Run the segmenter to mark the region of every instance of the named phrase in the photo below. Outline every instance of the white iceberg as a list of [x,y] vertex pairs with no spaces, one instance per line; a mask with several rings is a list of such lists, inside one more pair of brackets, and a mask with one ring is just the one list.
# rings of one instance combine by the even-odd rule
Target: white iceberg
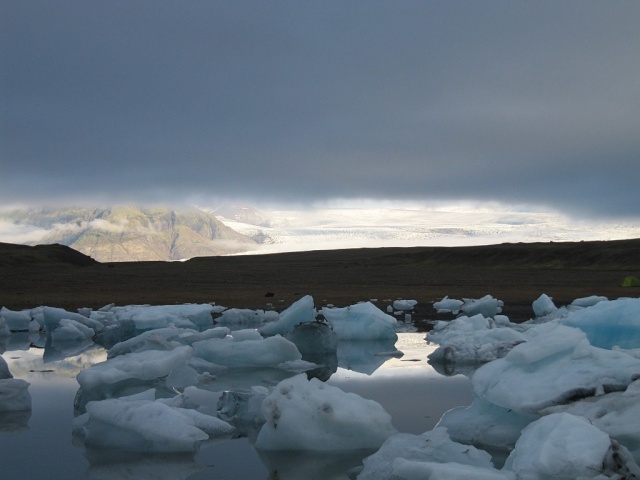
[[532,305],[533,310],[536,317],[543,317],[551,314],[557,311],[557,308],[553,301],[553,299],[547,295],[543,293],[540,297],[533,302]]
[[516,345],[526,341],[525,335],[507,327],[497,326],[493,319],[485,318],[481,313],[472,317],[461,316],[454,320],[448,322],[442,321],[436,323],[433,330],[428,333],[426,339],[430,342],[439,344],[438,348],[427,357],[432,361],[447,363],[475,363],[488,362],[503,357]]
[[458,407],[445,412],[438,423],[437,427],[446,427],[452,440],[462,443],[502,449],[512,449],[519,437],[523,428],[541,416],[533,414],[519,413],[513,410],[501,407],[479,398],[475,398],[469,407]]
[[397,340],[397,335],[395,331],[397,320],[393,317],[383,312],[370,302],[364,302],[342,308],[332,308],[322,307],[322,313],[335,332],[339,340],[375,340],[392,339]]
[[314,305],[313,296],[307,295],[301,298],[279,314],[278,318],[262,326],[259,330],[263,336],[283,335],[293,330],[296,325],[300,323],[311,322],[315,320],[316,316],[316,311]]
[[624,392],[614,392],[578,401],[567,405],[556,406],[541,410],[543,415],[551,413],[565,412],[585,418],[593,425],[606,433],[611,437],[618,441],[632,452],[636,461],[640,461],[640,380],[636,380]]
[[560,321],[565,325],[575,327],[585,332],[591,344],[598,347],[610,349],[615,346],[626,349],[640,348],[640,298],[626,298],[610,301],[600,301],[592,306],[573,312]]
[[498,314],[500,314],[504,305],[503,301],[497,299],[490,295],[487,295],[479,299],[464,299],[464,303],[460,308],[463,314],[470,317],[475,315],[482,314],[484,317],[491,318]]
[[591,346],[583,332],[578,329],[552,323],[547,323],[532,328],[527,332],[529,340],[513,348],[505,357],[483,365],[475,373],[472,380],[474,392],[477,396],[497,405],[523,413],[537,413],[540,409],[556,404],[568,403],[582,397],[595,395],[599,391],[622,390],[640,375],[640,360],[620,351],[612,351]]
[[594,478],[633,478],[640,473],[640,470],[626,450],[612,442],[609,436],[583,418],[564,413],[556,413],[544,417],[532,423],[524,429],[512,452],[505,463],[504,469],[514,471],[519,479],[541,479],[568,480]]
[[412,311],[415,306],[418,303],[417,300],[408,300],[398,299],[393,302],[393,307],[395,310],[402,311]]
[[451,299],[446,295],[441,301],[434,302],[433,306],[437,311],[439,313],[452,313],[455,315],[459,314],[460,309],[464,303],[462,300],[455,299]]
[[117,448],[138,452],[193,452],[199,447],[200,443],[211,438],[228,435],[235,430],[232,426],[220,419],[193,410],[171,407],[159,401],[120,399],[107,399],[101,401],[89,402],[86,407],[87,412],[74,420],[74,431],[88,446]]
[[197,356],[215,364],[235,368],[277,367],[286,362],[301,360],[302,356],[294,344],[277,334],[276,336],[258,340],[251,340],[235,341],[231,338],[221,339],[215,338],[198,342],[193,344]]
[[82,371],[77,376],[77,381],[83,389],[88,390],[99,388],[105,385],[113,385],[126,380],[140,380],[145,381],[168,376],[173,369],[186,364],[192,356],[193,350],[191,346],[181,346],[169,351],[150,350],[137,353],[130,353],[107,360]]
[[394,478],[403,479],[467,479],[472,478],[503,479],[515,479],[513,475],[496,470],[488,453],[471,446],[455,442],[450,439],[446,428],[437,427],[432,430],[419,435],[399,433],[388,438],[377,452],[363,460],[364,469],[357,475],[358,480],[386,480]]
[[298,450],[321,451],[368,449],[379,448],[388,437],[397,432],[392,424],[390,415],[377,403],[352,393],[346,393],[336,387],[327,385],[316,379],[307,380],[306,375],[298,375],[279,383],[268,397],[262,402],[262,410],[266,422],[260,431],[255,445],[258,450]]

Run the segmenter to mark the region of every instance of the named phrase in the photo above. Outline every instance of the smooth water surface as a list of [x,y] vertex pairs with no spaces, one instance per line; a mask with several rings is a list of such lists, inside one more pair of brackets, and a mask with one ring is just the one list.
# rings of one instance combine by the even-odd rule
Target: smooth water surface
[[[72,426],[74,398],[79,386],[74,378],[80,370],[107,358],[103,349],[92,347],[80,354],[44,363],[42,348],[28,348],[31,343],[19,343],[3,353],[12,374],[29,382],[32,399],[32,411],[17,420],[0,417],[0,479],[6,480],[44,479],[51,480],[114,480],[241,479],[346,479],[349,470],[360,465],[362,458],[372,452],[351,452],[340,454],[291,452],[275,453],[259,453],[251,446],[255,438],[249,437],[222,440],[204,444],[196,454],[162,455],[133,455],[125,452],[95,451],[73,441]],[[426,357],[434,347],[427,346],[422,333],[401,333],[395,347],[404,353],[401,358],[380,356],[368,367],[355,371],[340,367],[327,383],[376,401],[392,416],[393,422],[398,431],[417,434],[432,429],[447,409],[471,403],[471,389],[469,379],[461,375],[447,377],[439,374],[427,363]]]

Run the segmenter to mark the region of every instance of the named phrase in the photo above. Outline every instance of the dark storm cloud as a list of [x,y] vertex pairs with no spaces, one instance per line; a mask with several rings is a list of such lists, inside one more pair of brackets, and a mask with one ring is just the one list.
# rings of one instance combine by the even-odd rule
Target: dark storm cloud
[[6,1],[0,5],[2,125],[2,202],[107,201],[174,201],[227,197],[303,202],[339,197],[469,199],[540,203],[573,213],[640,216],[640,89],[640,4],[633,2],[493,2],[261,2],[63,1]]

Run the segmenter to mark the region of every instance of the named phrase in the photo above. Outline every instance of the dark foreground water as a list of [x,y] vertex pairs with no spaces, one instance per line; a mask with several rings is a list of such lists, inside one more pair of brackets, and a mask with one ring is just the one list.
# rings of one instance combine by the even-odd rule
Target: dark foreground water
[[[358,465],[369,452],[351,452],[347,454],[259,453],[252,447],[252,437],[229,439],[203,445],[196,454],[164,455],[132,455],[125,452],[94,451],[86,449],[82,444],[75,445],[72,437],[73,401],[78,388],[75,377],[79,370],[106,359],[104,351],[96,348],[61,360],[43,363],[43,350],[17,346],[2,353],[13,375],[29,382],[32,399],[32,412],[22,416],[0,417],[0,480],[72,480],[76,479],[107,480],[165,480],[298,479],[348,479],[347,472]],[[389,358],[370,367],[367,374],[341,368],[328,380],[329,384],[376,401],[392,416],[394,425],[400,432],[421,433],[433,428],[445,410],[471,402],[470,382],[465,376],[442,376],[426,363],[426,357],[433,347],[426,345],[423,333],[400,333],[396,347],[405,354],[400,358]]]

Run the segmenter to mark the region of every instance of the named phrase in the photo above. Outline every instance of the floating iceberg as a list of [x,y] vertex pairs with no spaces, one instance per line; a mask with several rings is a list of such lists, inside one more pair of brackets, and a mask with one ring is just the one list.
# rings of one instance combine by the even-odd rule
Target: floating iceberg
[[346,393],[336,387],[327,385],[316,379],[307,380],[306,375],[298,375],[279,383],[262,404],[262,409],[266,422],[260,431],[255,446],[260,450],[303,450],[320,451],[369,449],[378,448],[388,437],[397,432],[391,423],[391,416],[377,403],[352,393]]
[[636,378],[640,377],[640,360],[620,351],[606,350],[591,346],[584,333],[577,329],[551,323],[535,326],[527,332],[529,340],[513,348],[505,357],[483,365],[474,374],[472,381],[475,394],[497,405],[523,413],[536,413],[543,408],[558,404],[566,403],[601,392],[616,390],[623,390]]
[[221,339],[215,338],[194,343],[196,355],[210,362],[232,368],[243,368],[276,367],[286,362],[301,360],[302,356],[294,344],[277,334],[276,336],[258,340],[251,340],[235,341],[231,338]]
[[417,300],[404,300],[398,299],[400,300],[395,300],[393,303],[393,307],[395,310],[402,311],[412,311],[415,306],[418,303]]
[[64,343],[79,342],[93,338],[95,331],[91,328],[77,321],[69,319],[61,319],[58,324],[58,325],[54,330],[50,332],[51,337],[54,344],[59,343]]
[[632,452],[636,461],[640,463],[640,379],[633,383],[623,392],[614,392],[582,400],[566,405],[555,406],[542,410],[542,414],[565,412],[585,418],[594,426],[605,432],[611,437],[617,440]]
[[594,478],[634,478],[640,474],[640,470],[628,451],[611,440],[609,436],[583,418],[564,413],[556,413],[544,417],[532,423],[524,429],[513,450],[505,463],[504,469],[514,471],[519,479],[543,479],[568,480]]
[[18,311],[14,311],[10,310],[3,306],[0,310],[0,326],[2,323],[2,318],[9,331],[28,331],[30,327],[29,327],[32,320],[31,316],[28,312]]
[[437,424],[438,427],[446,427],[450,436],[454,441],[462,443],[502,449],[512,449],[519,437],[523,428],[539,418],[539,415],[522,413],[501,407],[479,398],[475,398],[469,407],[458,407],[446,412]]
[[473,316],[481,314],[485,317],[490,318],[501,313],[504,302],[495,298],[490,295],[487,295],[479,299],[464,299],[464,303],[460,308],[461,312],[467,316]]
[[532,308],[536,317],[544,317],[552,314],[557,311],[557,308],[553,301],[553,299],[544,293],[532,303]]
[[339,340],[377,340],[390,339],[397,340],[397,335],[395,329],[397,322],[395,318],[383,312],[370,302],[361,303],[342,308],[332,308],[322,307],[322,313],[325,318],[331,325]]
[[130,380],[147,381],[168,376],[175,368],[186,365],[192,355],[193,349],[189,346],[181,346],[169,351],[150,350],[137,353],[131,353],[113,358],[84,370],[77,375],[77,380],[83,390],[92,390]]
[[194,452],[202,442],[210,438],[228,435],[235,430],[232,426],[220,419],[193,410],[171,407],[159,401],[122,399],[107,399],[101,401],[89,402],[86,407],[87,412],[74,420],[74,433],[84,441],[85,445],[97,447],[107,447],[139,452]]
[[433,306],[437,311],[439,313],[452,313],[456,315],[459,313],[460,309],[464,303],[462,300],[454,299],[450,299],[447,295],[443,299],[437,302],[434,302]]
[[284,335],[292,330],[298,323],[310,322],[314,321],[316,317],[316,312],[313,299],[310,295],[306,295],[281,312],[278,318],[262,326],[259,331],[264,336]]
[[403,433],[396,434],[388,438],[377,452],[363,460],[364,467],[358,476],[358,480],[419,479],[490,479],[515,479],[515,475],[496,470],[488,453],[470,446],[451,441],[446,428],[438,427],[420,435],[414,435]]
[[430,361],[448,363],[475,363],[488,362],[503,357],[516,345],[526,341],[526,337],[512,328],[498,327],[493,319],[485,318],[481,313],[472,317],[461,316],[454,320],[447,322],[443,321],[437,322],[432,331],[428,333],[426,339],[430,342],[439,344],[438,348],[428,356]]
[[627,349],[640,348],[640,298],[628,298],[609,301],[598,300],[593,306],[575,311],[562,320],[562,324],[578,328],[585,332],[591,344],[598,347],[610,349],[615,346]]

